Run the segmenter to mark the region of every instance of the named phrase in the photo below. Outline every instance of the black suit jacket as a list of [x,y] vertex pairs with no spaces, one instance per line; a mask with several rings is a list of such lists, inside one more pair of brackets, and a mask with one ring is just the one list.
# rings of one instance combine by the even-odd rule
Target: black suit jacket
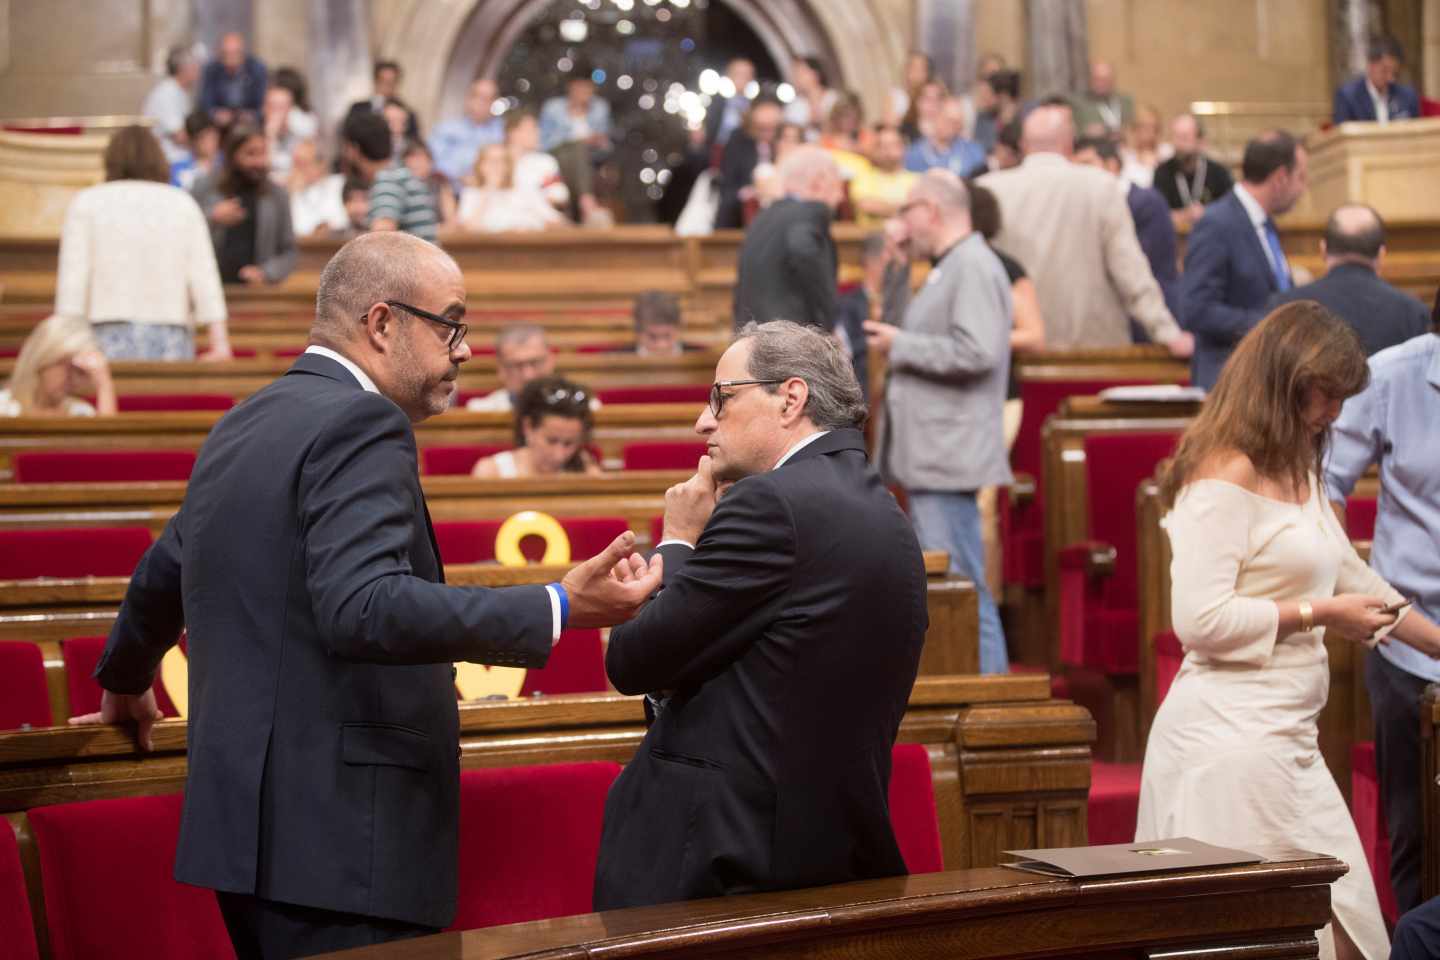
[[804,447],[779,469],[739,480],[719,503],[693,551],[682,545],[664,546],[664,587],[635,620],[612,631],[607,654],[608,675],[621,692],[673,691],[607,799],[595,889],[596,910],[904,874],[906,869],[890,825],[887,796],[892,746],[913,684],[928,620],[923,559],[909,523],[866,459],[859,430],[836,430]]
[[1269,308],[1297,300],[1311,300],[1319,302],[1351,325],[1358,335],[1368,356],[1429,332],[1431,325],[1429,310],[1420,300],[1391,286],[1365,264],[1341,263],[1334,267],[1321,279],[1276,295]]
[[541,667],[549,655],[553,625],[549,597],[542,585],[495,591],[446,587],[419,483],[413,429],[399,407],[381,395],[364,391],[340,363],[308,353],[281,378],[230,411],[208,435],[181,508],[137,567],[96,674],[103,687],[120,693],[141,693],[183,626],[188,630],[189,682],[188,775],[174,876],[182,882],[295,904],[442,927],[453,919],[456,897],[458,796],[458,718],[452,660]]
[[823,203],[786,197],[768,206],[750,225],[741,248],[733,297],[733,316],[736,329],[752,320],[763,323],[780,318],[816,327],[828,333],[833,329],[836,316],[837,253],[831,234],[831,209]]
[[759,144],[743,127],[734,131],[722,150],[718,179],[719,193],[715,224],[715,229],[740,229],[743,225],[743,206],[738,193],[753,182],[753,173],[760,160]]

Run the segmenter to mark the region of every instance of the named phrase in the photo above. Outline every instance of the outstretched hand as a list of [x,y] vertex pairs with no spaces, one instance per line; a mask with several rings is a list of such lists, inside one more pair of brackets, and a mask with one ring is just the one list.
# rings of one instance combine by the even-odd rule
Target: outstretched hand
[[[611,626],[631,619],[661,584],[664,559],[657,553],[649,562],[631,551],[635,541],[635,533],[628,531],[615,539],[602,553],[572,569],[561,581],[570,602],[568,626],[574,628],[593,628]],[[623,580],[616,572],[623,566],[626,570],[626,576]]]
[[152,732],[154,724],[163,718],[152,688],[140,695],[117,694],[107,690],[103,691],[100,711],[70,718],[69,725],[115,724],[135,724],[137,745],[146,752],[154,750]]

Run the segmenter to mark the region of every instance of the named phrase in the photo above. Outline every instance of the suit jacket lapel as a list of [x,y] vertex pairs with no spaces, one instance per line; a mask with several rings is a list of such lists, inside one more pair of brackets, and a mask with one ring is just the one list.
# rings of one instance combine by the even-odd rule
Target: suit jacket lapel
[[1240,189],[1238,185],[1233,187],[1229,199],[1235,207],[1253,253],[1259,257],[1258,263],[1262,264],[1266,278],[1267,284],[1272,291],[1278,290],[1278,284],[1276,278],[1275,271],[1271,266],[1270,253],[1261,241],[1259,234],[1249,215],[1243,203],[1234,195],[1234,191]]
[[435,568],[437,572],[437,578],[435,582],[445,584],[445,576],[443,564],[429,511],[422,491],[420,496],[426,527],[427,535],[435,560]]

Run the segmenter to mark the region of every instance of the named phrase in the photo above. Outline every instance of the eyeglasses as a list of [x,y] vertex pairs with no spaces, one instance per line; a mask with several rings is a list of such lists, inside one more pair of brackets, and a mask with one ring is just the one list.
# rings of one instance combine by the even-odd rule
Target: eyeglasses
[[748,385],[771,385],[785,383],[785,379],[734,379],[714,382],[709,395],[709,404],[712,414],[718,419],[721,414],[725,402],[731,395],[723,392],[724,389]]
[[396,300],[384,300],[383,303],[392,308],[402,310],[422,318],[444,326],[450,328],[451,332],[447,342],[447,350],[454,351],[464,339],[468,331],[468,325],[464,323],[436,314],[426,311]]

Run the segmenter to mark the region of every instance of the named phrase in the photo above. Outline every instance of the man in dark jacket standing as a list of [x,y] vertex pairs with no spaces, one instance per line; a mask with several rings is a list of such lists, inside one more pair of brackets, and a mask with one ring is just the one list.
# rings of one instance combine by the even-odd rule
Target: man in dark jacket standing
[[665,585],[634,622],[612,631],[606,659],[608,676],[621,693],[648,693],[654,723],[607,798],[593,903],[598,910],[900,875],[906,870],[891,826],[887,801],[892,746],[914,681],[928,620],[923,559],[911,526],[866,458],[862,433],[866,410],[849,358],[832,335],[780,320],[745,328],[718,362],[711,400],[695,425],[710,449],[693,478],[667,492],[662,543]]
[[608,575],[634,541],[629,532],[557,583],[492,590],[446,586],[418,475],[413,424],[447,409],[469,347],[464,342],[465,289],[459,268],[440,248],[407,234],[381,233],[358,238],[341,249],[321,273],[309,348],[287,373],[221,418],[201,450],[180,510],[137,566],[95,675],[104,690],[101,712],[78,722],[136,722],[145,748],[158,713],[151,686],[156,669],[184,627],[189,635],[188,771],[175,867],[177,881],[212,888],[240,959],[305,956],[435,931],[451,923],[456,909],[459,811],[458,724],[453,661],[542,667],[564,627],[602,626],[628,619],[660,583],[660,566],[632,557],[639,578],[623,584]]
[[837,253],[830,231],[833,212],[841,197],[842,185],[838,168],[827,152],[818,146],[802,146],[788,152],[778,171],[786,195],[762,211],[749,228],[741,248],[733,304],[734,323],[737,330],[750,322],[765,323],[779,318],[831,332],[836,313]]

